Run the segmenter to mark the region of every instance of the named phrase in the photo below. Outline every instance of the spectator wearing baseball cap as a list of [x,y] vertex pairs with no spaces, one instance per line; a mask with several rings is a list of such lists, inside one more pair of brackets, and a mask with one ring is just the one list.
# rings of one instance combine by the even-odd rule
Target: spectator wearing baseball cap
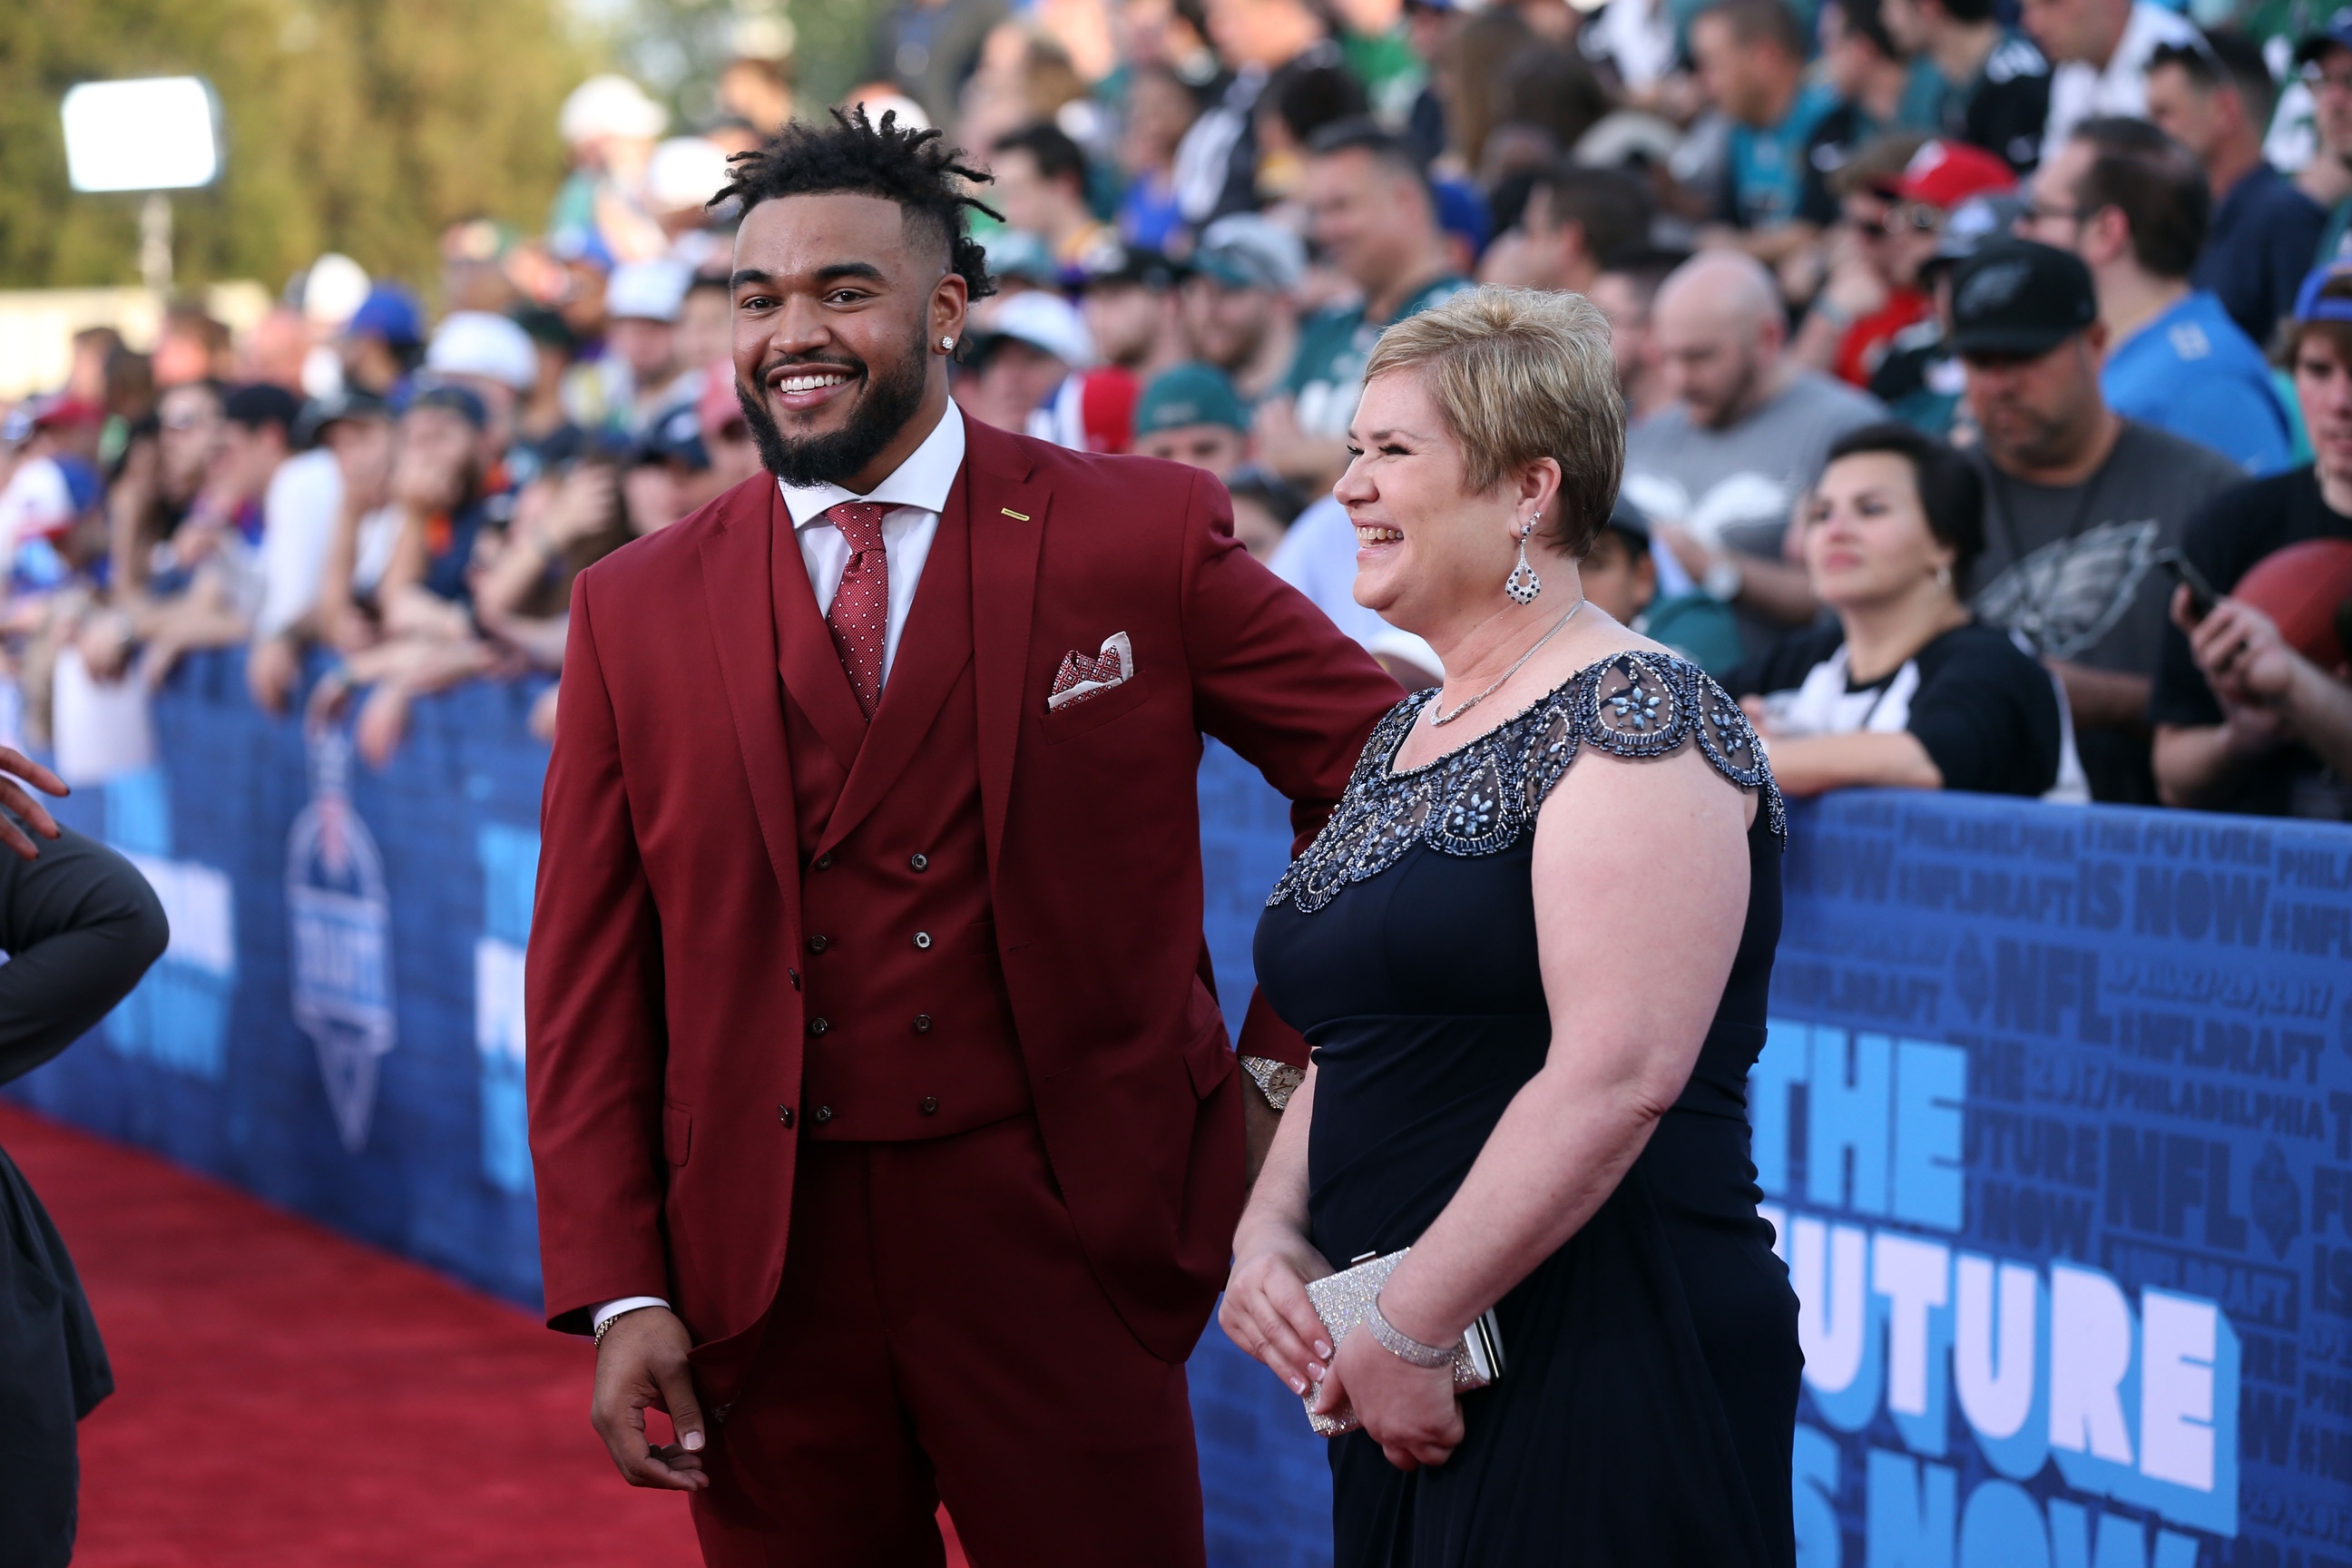
[[2323,262],[2341,255],[2347,229],[2352,227],[2352,7],[2337,12],[2324,27],[2301,38],[2293,56],[2298,78],[2312,97],[2312,129],[2317,147],[2294,179],[2297,188],[2329,212],[2316,254]]
[[[2156,731],[2154,770],[2165,803],[2207,810],[2352,820],[2352,697],[2343,668],[2352,616],[2352,263],[2337,259],[2308,275],[2282,342],[2314,450],[2315,463],[2226,491],[2189,521],[2181,552],[2221,601],[2201,609],[2186,589],[2176,591],[2149,715]],[[2287,595],[2264,594],[2273,577],[2292,585],[2319,615],[2294,618]]]
[[1206,470],[1223,481],[1250,461],[1253,455],[1246,409],[1222,371],[1212,365],[1196,362],[1180,364],[1160,374],[1146,384],[1134,408],[1134,450],[1140,455],[1177,462]]
[[682,372],[677,358],[677,322],[692,275],[683,264],[665,258],[626,264],[614,270],[606,289],[604,354],[596,366],[602,384],[605,423],[632,435],[642,434],[675,404],[690,401],[699,389],[692,370]]
[[532,392],[539,375],[539,355],[528,333],[509,317],[487,311],[459,310],[446,316],[435,331],[423,363],[427,378],[442,386],[462,386],[477,399],[485,413],[485,440],[500,453],[514,438],[520,402]]
[[1920,282],[1933,300],[1933,313],[1894,335],[1868,385],[1893,416],[1929,435],[1948,439],[1956,426],[1965,376],[1950,343],[1951,302],[1949,282],[1951,269],[1987,244],[2006,240],[2025,209],[2024,197],[2013,190],[1968,197],[1951,210],[1927,258],[1920,265]]
[[2079,255],[2093,277],[2107,344],[2101,382],[2105,401],[2119,414],[2217,449],[2253,475],[2280,472],[2294,463],[2294,432],[2261,353],[2213,293],[2192,286],[2191,271],[2205,243],[2209,202],[2204,173],[2185,150],[2146,121],[2119,118],[2084,120],[2044,163],[2019,233]]
[[421,360],[425,338],[422,311],[413,294],[398,284],[376,283],[341,329],[336,346],[345,384],[386,398],[397,397]]
[[1244,399],[1254,403],[1277,386],[1296,354],[1298,325],[1294,298],[1306,268],[1305,248],[1297,236],[1260,214],[1242,213],[1220,218],[1204,228],[1192,253],[1182,289],[1182,320],[1194,353],[1226,373]]
[[1124,453],[1129,447],[1134,403],[1139,388],[1133,376],[1117,366],[1097,367],[1095,345],[1077,310],[1056,293],[1033,289],[990,302],[967,329],[968,361],[952,391],[963,413],[1001,428],[1018,430],[1076,450]]
[[1178,293],[1177,267],[1157,252],[1115,241],[1096,252],[1082,268],[1080,310],[1100,360],[1144,382],[1188,357]]
[[2168,580],[2156,565],[2160,551],[2178,547],[2188,519],[2209,499],[2242,480],[2243,469],[2211,449],[2116,414],[2101,395],[2097,364],[2107,340],[2088,268],[2073,252],[2016,238],[1983,247],[1952,272],[1953,343],[1966,368],[1967,399],[1981,436],[1972,456],[1984,472],[1985,542],[1963,592],[1979,618],[2018,634],[2061,678],[2094,799],[2113,804],[2154,805],[2146,714],[2167,621]]
[[[2005,162],[1967,143],[1896,135],[1873,142],[1840,171],[1835,180],[1849,239],[1790,348],[1794,356],[1853,385],[1867,387],[1900,333],[1934,312],[1922,279],[1952,210],[1971,196],[2011,190],[2016,182]],[[1903,160],[1890,171],[1884,166],[1893,156]]]

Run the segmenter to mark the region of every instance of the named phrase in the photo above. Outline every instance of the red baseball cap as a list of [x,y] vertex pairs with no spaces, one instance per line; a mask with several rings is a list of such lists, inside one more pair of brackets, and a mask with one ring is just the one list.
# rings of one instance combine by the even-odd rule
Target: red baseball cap
[[2017,185],[2014,173],[2004,161],[1984,150],[1961,142],[1938,138],[1926,142],[1908,163],[1892,190],[1899,200],[1919,203],[1948,210],[1972,195],[2010,191]]

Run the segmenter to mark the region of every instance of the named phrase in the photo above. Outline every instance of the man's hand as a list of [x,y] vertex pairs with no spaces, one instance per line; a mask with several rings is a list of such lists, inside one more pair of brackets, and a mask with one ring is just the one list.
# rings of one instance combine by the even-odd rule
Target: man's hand
[[[667,1308],[648,1306],[629,1310],[609,1326],[598,1352],[591,1422],[625,1479],[634,1487],[698,1491],[710,1485],[701,1455],[706,1443],[705,1419],[688,1367],[689,1337],[681,1321]],[[667,1412],[677,1435],[676,1443],[654,1448],[646,1437],[644,1413],[648,1406]]]

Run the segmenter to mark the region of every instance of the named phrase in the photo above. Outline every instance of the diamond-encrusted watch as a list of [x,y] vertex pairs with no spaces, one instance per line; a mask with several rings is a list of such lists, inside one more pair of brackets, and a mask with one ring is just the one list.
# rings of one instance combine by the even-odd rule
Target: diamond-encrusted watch
[[1279,1113],[1286,1110],[1288,1099],[1304,1079],[1305,1068],[1269,1058],[1242,1056],[1238,1063],[1256,1085],[1261,1094],[1275,1111]]

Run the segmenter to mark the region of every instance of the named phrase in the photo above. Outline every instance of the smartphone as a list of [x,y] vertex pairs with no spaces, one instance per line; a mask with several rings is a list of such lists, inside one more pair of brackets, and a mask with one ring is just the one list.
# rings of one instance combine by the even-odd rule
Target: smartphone
[[2210,612],[2221,596],[2199,569],[2177,549],[2168,549],[2158,553],[2158,561],[2178,582],[2188,588],[2190,597],[2190,617],[2193,622],[2200,621]]

